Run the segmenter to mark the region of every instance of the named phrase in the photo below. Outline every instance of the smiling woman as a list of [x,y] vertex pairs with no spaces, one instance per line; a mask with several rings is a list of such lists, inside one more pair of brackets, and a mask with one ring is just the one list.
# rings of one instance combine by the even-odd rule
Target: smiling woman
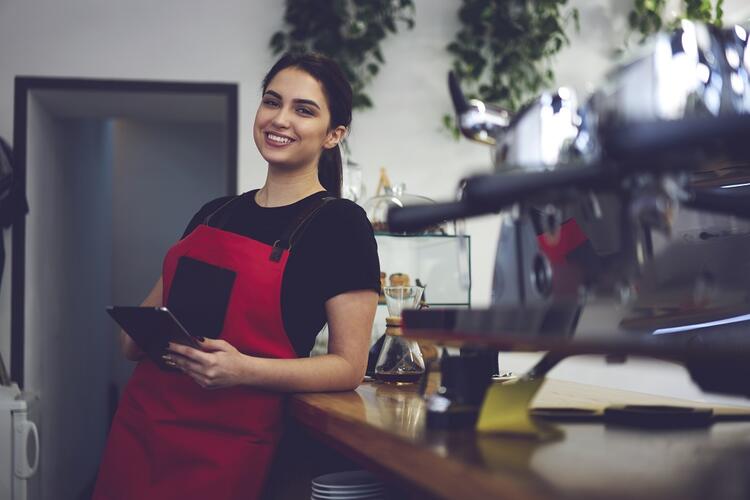
[[[277,61],[263,81],[263,94],[253,125],[253,138],[268,167],[266,181],[260,189],[207,202],[193,217],[183,235],[165,256],[162,275],[143,305],[166,305],[192,334],[201,337],[201,349],[171,344],[163,359],[174,370],[165,372],[144,356],[127,335],[122,333],[124,355],[140,362],[126,388],[113,423],[93,498],[182,498],[244,499],[259,497],[281,430],[283,392],[352,390],[363,378],[371,329],[379,292],[379,267],[374,234],[362,208],[341,198],[341,159],[338,147],[351,121],[351,88],[335,63],[318,55],[288,55]],[[329,354],[308,358],[316,336],[326,322],[329,330]]]
[[324,103],[326,99],[317,80],[305,71],[290,67],[279,71],[265,89],[263,99],[256,115],[254,127],[254,140],[261,154],[269,163],[269,173],[279,168],[286,169],[291,168],[314,172],[323,167],[325,177],[340,175],[340,166],[329,162],[318,167],[318,159],[327,151],[337,147],[347,131],[345,124],[331,127],[331,114],[328,107]]
[[[352,117],[352,91],[348,82],[336,64],[329,59],[318,56],[303,56],[285,55],[273,66],[263,81],[263,100],[257,111],[253,130],[255,142],[262,156],[269,162],[269,176],[280,166],[301,168],[308,172],[314,172],[323,187],[336,196],[340,196],[342,171],[340,149],[339,145],[347,133]],[[308,165],[299,165],[299,161],[307,161]]]

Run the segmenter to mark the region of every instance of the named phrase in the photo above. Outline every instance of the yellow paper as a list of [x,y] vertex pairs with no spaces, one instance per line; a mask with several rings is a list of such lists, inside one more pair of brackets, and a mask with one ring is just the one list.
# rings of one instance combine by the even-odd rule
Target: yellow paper
[[530,380],[526,379],[502,383],[493,383],[487,391],[479,416],[476,427],[477,431],[485,433],[500,433],[540,439],[548,439],[562,436],[562,431],[544,422],[535,420],[529,414],[530,403],[544,383],[544,378]]

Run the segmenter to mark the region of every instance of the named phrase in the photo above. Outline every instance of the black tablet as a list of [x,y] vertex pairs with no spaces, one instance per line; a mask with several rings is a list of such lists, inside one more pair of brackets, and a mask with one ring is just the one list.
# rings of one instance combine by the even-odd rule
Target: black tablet
[[173,342],[199,348],[200,344],[184,327],[166,307],[118,306],[109,306],[106,310],[120,326],[150,358],[161,368],[171,370],[175,369],[165,364],[162,356],[165,352],[169,342]]

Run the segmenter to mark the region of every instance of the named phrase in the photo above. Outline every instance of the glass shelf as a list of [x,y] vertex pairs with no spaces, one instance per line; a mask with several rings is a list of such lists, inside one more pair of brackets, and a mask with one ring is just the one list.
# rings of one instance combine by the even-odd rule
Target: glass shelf
[[456,235],[452,234],[430,233],[420,234],[398,233],[378,232],[374,232],[376,237],[383,236],[383,237],[404,238],[469,238],[469,235]]
[[433,234],[410,235],[383,233],[375,233],[380,261],[381,271],[386,273],[386,284],[390,275],[394,273],[409,274],[411,284],[416,284],[417,278],[425,287],[425,301],[431,306],[452,307],[469,307],[471,300],[471,268],[470,257],[471,243],[469,235],[455,235]]

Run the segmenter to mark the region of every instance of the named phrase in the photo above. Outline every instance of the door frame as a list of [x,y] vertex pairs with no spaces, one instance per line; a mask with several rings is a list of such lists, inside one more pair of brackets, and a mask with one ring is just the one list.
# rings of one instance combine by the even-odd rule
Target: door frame
[[[235,194],[237,189],[238,139],[238,83],[201,83],[166,81],[41,77],[17,76],[15,80],[14,103],[14,125],[13,140],[14,174],[21,196],[26,196],[26,180],[28,101],[31,92],[39,90],[90,91],[148,93],[175,93],[217,95],[226,97],[226,129],[227,133],[226,156],[227,194]],[[24,388],[25,308],[25,250],[26,218],[21,214],[12,226],[11,293],[11,379],[17,382],[20,388]]]

